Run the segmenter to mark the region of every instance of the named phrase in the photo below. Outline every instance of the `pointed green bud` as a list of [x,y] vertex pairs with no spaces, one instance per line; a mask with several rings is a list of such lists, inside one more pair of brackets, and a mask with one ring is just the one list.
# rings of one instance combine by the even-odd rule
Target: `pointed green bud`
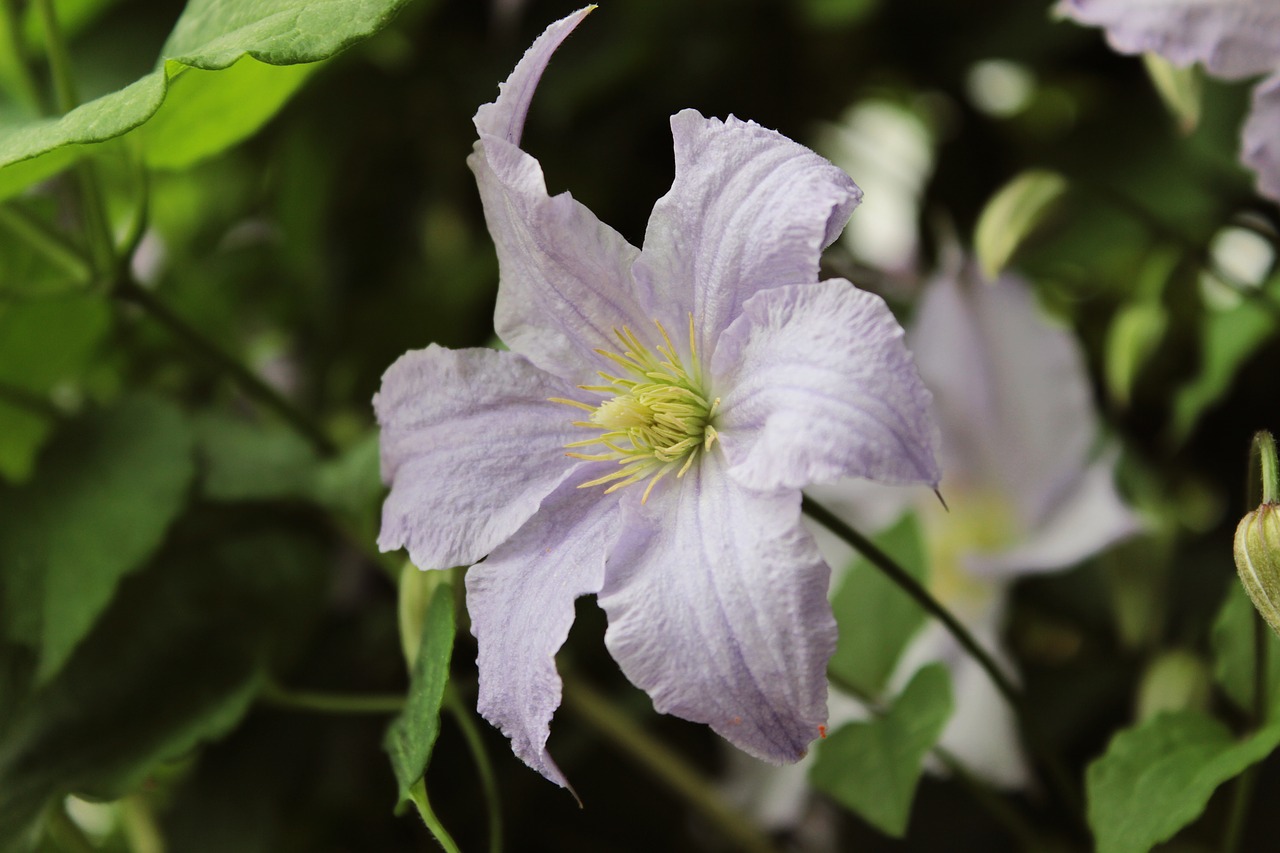
[[1237,528],[1234,544],[1234,556],[1238,572],[1245,589],[1259,612],[1275,632],[1280,636],[1280,481],[1280,473],[1274,440],[1270,433],[1264,431],[1254,435],[1253,452],[1258,459],[1263,502],[1258,508],[1244,517]]
[[1234,547],[1235,562],[1242,582],[1249,596],[1260,613],[1275,632],[1280,636],[1280,505],[1264,503],[1241,520],[1236,532]]

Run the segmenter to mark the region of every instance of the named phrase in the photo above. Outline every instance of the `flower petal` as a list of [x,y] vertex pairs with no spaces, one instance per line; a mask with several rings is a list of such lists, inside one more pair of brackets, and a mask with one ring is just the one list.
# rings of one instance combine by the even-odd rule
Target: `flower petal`
[[573,392],[568,386],[514,354],[484,349],[452,350],[434,346],[405,354],[388,369],[373,403],[381,429],[381,459],[383,478],[392,488],[384,504],[379,546],[384,552],[406,546],[414,563],[423,568],[440,568],[473,563],[520,528],[544,499],[574,468],[562,447],[581,436],[570,424],[575,419],[567,407],[547,400]]
[[550,720],[561,701],[561,681],[555,666],[555,654],[564,643],[574,619],[574,599],[598,591],[604,581],[605,555],[618,535],[618,501],[597,488],[579,489],[576,485],[589,479],[587,471],[600,466],[583,466],[582,472],[559,487],[522,529],[481,563],[471,567],[466,576],[467,600],[473,635],[477,638],[479,679],[478,711],[512,740],[513,753],[548,779],[569,789],[565,779],[546,751]]
[[675,147],[675,176],[671,190],[656,203],[648,225],[643,252],[634,269],[637,282],[647,290],[650,308],[675,327],[683,329],[691,312],[698,331],[698,347],[709,356],[721,331],[740,313],[742,304],[758,290],[779,285],[817,281],[820,252],[836,238],[861,198],[861,192],[846,174],[805,147],[749,121],[706,119],[693,110],[685,110],[671,118]]
[[742,750],[775,763],[798,761],[826,719],[826,664],[835,647],[835,625],[826,596],[829,571],[799,520],[799,492],[752,493],[727,477],[723,461],[715,452],[706,455],[681,480],[662,484],[645,504],[623,502],[624,531],[609,559],[606,583],[597,599],[608,615],[606,645],[629,679],[650,694],[656,710],[707,724]]
[[1105,27],[1109,44],[1118,52],[1132,54],[1152,51],[1182,67],[1200,61],[1212,73],[1225,77],[1238,78],[1270,71],[1280,66],[1280,5],[1271,0],[1061,0],[1056,10],[1082,23]]
[[723,334],[712,363],[714,393],[723,394],[717,425],[734,478],[755,489],[802,486],[853,475],[892,484],[921,483],[936,484],[940,475],[935,459],[937,432],[929,412],[929,396],[903,343],[903,331],[879,297],[859,290],[841,279],[810,285],[790,285],[760,292],[745,303],[742,314]]
[[1044,521],[1029,532],[1027,538],[1014,548],[992,555],[970,555],[965,562],[966,569],[974,575],[991,578],[1007,578],[1067,568],[1121,540],[1142,531],[1144,523],[1121,499],[1114,486],[1114,472],[1117,452],[1106,454],[1080,474],[1069,490],[1046,512]]
[[1257,185],[1259,194],[1280,202],[1280,74],[1274,74],[1255,87],[1252,98],[1252,108],[1243,129],[1242,161],[1257,172]]
[[590,9],[584,9],[550,26],[530,48],[504,84],[496,101],[481,107],[474,118],[479,138],[468,161],[475,175],[499,262],[500,280],[494,327],[505,343],[543,369],[577,383],[594,375],[595,348],[617,349],[612,329],[626,325],[637,327],[649,324],[649,316],[637,307],[630,268],[639,251],[567,193],[549,197],[540,163],[518,146],[532,94],[554,50]]
[[908,339],[925,383],[932,390],[943,441],[944,495],[949,484],[1007,496],[1027,527],[1041,523],[1061,495],[1080,476],[1097,433],[1097,418],[1079,345],[1069,331],[1046,320],[1027,284],[1009,275],[994,283],[982,282],[971,267],[961,273],[939,276],[926,291]]

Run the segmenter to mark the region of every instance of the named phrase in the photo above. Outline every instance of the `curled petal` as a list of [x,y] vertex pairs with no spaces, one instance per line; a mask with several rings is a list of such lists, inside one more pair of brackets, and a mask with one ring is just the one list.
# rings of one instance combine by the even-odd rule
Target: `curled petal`
[[1257,172],[1257,185],[1259,194],[1280,202],[1280,74],[1274,74],[1255,87],[1252,98],[1252,108],[1243,130],[1242,161]]
[[504,84],[496,101],[481,107],[474,120],[480,136],[468,161],[476,177],[488,226],[495,244],[501,271],[494,327],[505,343],[543,369],[577,383],[594,375],[595,348],[615,349],[614,327],[628,326],[646,327],[650,319],[636,304],[630,268],[639,251],[567,193],[549,197],[540,163],[518,146],[530,100],[551,55],[589,10],[584,9],[550,26],[533,45]]
[[657,710],[708,725],[738,747],[759,758],[778,763],[798,761],[826,721],[826,664],[835,647],[835,625],[826,596],[829,571],[799,520],[799,492],[761,493],[745,489],[728,477],[718,453],[711,452],[680,480],[662,484],[643,506],[637,501],[623,504],[624,530],[609,558],[606,582],[597,600],[609,617],[605,643],[629,679],[649,694]]
[[712,363],[714,393],[723,395],[717,426],[735,479],[753,488],[797,487],[854,476],[892,484],[923,483],[935,485],[940,476],[935,457],[938,438],[929,410],[929,396],[903,343],[903,331],[880,298],[859,290],[841,279],[810,285],[791,285],[760,292],[746,303],[742,315],[724,332]]
[[675,328],[684,328],[691,313],[698,329],[697,347],[709,355],[721,331],[740,313],[743,303],[757,291],[781,284],[817,281],[820,252],[836,238],[861,198],[861,192],[845,173],[818,155],[773,131],[731,117],[725,121],[704,118],[695,111],[686,109],[671,119],[675,148],[675,176],[671,190],[655,205],[646,232],[644,250],[635,268],[636,281],[645,289],[652,311]]
[[423,568],[442,568],[475,562],[521,527],[543,500],[573,469],[562,447],[580,436],[571,423],[575,419],[567,407],[547,400],[573,393],[568,386],[514,354],[484,349],[452,350],[434,346],[405,354],[388,369],[373,403],[381,429],[381,474],[392,490],[384,503],[379,547],[385,551],[407,546],[413,563]]
[[618,534],[618,502],[598,489],[578,489],[577,484],[588,479],[587,471],[600,466],[586,466],[545,500],[539,512],[506,543],[468,571],[466,579],[468,609],[479,648],[479,712],[512,740],[513,753],[548,779],[568,789],[567,782],[546,751],[550,721],[561,700],[562,684],[555,665],[555,655],[564,642],[574,619],[574,599],[599,591],[603,581],[606,554]]
[[1280,5],[1271,0],[1060,0],[1057,11],[1080,22],[1105,27],[1108,41],[1116,51],[1128,54],[1154,52],[1183,67],[1199,61],[1215,75],[1236,78],[1267,72],[1280,66]]

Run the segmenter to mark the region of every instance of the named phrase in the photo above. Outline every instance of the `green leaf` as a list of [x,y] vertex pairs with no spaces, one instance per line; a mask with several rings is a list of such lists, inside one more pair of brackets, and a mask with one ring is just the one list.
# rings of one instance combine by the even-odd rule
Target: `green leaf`
[[249,137],[271,118],[319,67],[320,63],[285,66],[271,66],[245,56],[221,72],[191,68],[172,79],[167,98],[155,114],[140,130],[144,162],[153,169],[183,169],[206,157],[220,152]]
[[[1233,579],[1212,628],[1211,641],[1214,657],[1214,677],[1227,695],[1241,710],[1251,714],[1254,708],[1254,630],[1255,610],[1242,585]],[[1280,639],[1269,629],[1265,631],[1267,644],[1267,687],[1269,715],[1274,720],[1280,705]]]
[[1216,788],[1267,756],[1280,742],[1280,722],[1237,741],[1223,724],[1195,710],[1160,714],[1113,737],[1105,754],[1087,768],[1088,822],[1095,835],[1098,853],[1144,853],[1198,818]]
[[[59,674],[40,690],[27,694],[0,733],[0,849],[30,826],[50,800],[72,792],[99,799],[114,799],[130,793],[204,742],[224,735],[239,723],[262,685],[265,668],[295,648],[323,607],[328,577],[322,570],[326,552],[311,538],[279,532],[271,518],[226,518],[215,515],[191,515],[175,528],[166,545],[146,569],[124,580],[114,601]],[[20,647],[0,645],[0,671],[6,657],[24,652]]]
[[1196,376],[1178,390],[1174,399],[1171,420],[1171,431],[1174,442],[1179,444],[1187,439],[1203,414],[1228,391],[1237,371],[1276,331],[1278,310],[1274,301],[1280,297],[1280,275],[1268,282],[1260,294],[1242,300],[1234,307],[1224,310],[1211,310],[1206,314],[1201,331],[1202,348],[1200,369]]
[[[9,165],[49,155],[66,146],[98,143],[124,134],[154,117],[179,77],[191,69],[218,71],[229,68],[246,56],[270,65],[290,65],[322,61],[385,26],[407,0],[191,0],[163,48],[156,70],[124,88],[83,104],[60,118],[37,120],[0,129],[0,199],[23,188],[30,177],[50,174],[48,169],[30,165],[19,180],[7,175]],[[231,144],[261,124],[300,82],[301,72],[291,72],[288,82],[271,83],[271,91],[251,100],[243,120],[237,118],[228,129],[217,127],[226,116],[202,114],[199,126],[188,128],[191,134],[211,133],[222,144]],[[182,132],[171,126],[160,132],[156,157],[168,163],[190,162],[193,157],[213,153],[214,142],[181,138]],[[232,89],[212,95],[205,82],[196,83],[190,94],[224,106],[233,91],[265,72],[250,65],[233,74]]]
[[916,788],[923,769],[923,760],[940,735],[952,709],[952,697],[948,673],[942,664],[931,664],[918,671],[885,716],[872,721],[851,723],[834,732],[818,745],[817,759],[810,772],[811,783],[888,835],[899,838],[905,833]]
[[159,545],[172,520],[180,513],[194,470],[191,435],[181,412],[155,399],[136,398],[73,422],[56,438],[43,459],[38,478],[23,487],[0,487],[0,581],[6,589],[6,609],[10,638],[36,643],[40,657],[37,682],[47,682],[65,663],[110,602],[122,577],[140,567]]
[[[924,622],[924,613],[899,587],[863,558],[857,557],[831,602],[839,630],[836,650],[829,664],[829,670],[839,679],[870,695],[878,696],[884,688],[904,647]],[[874,536],[873,541],[917,580],[924,581],[927,576],[927,565],[919,524],[914,514],[907,514],[891,527]]]
[[454,617],[451,585],[441,584],[435,590],[428,606],[417,656],[411,676],[407,706],[402,714],[393,721],[387,732],[384,744],[400,787],[401,802],[412,799],[414,786],[424,777],[439,730],[440,709],[449,675],[449,666],[454,635]]
[[974,241],[975,254],[984,275],[993,279],[1006,267],[1019,247],[1046,218],[1067,189],[1067,181],[1061,174],[1045,170],[1029,170],[1020,174],[1001,187],[989,200],[980,215],[975,228]]

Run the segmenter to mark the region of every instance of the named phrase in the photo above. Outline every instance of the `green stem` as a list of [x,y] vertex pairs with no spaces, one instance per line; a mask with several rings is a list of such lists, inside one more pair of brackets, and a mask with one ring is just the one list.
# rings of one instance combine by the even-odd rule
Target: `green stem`
[[[115,261],[115,252],[99,184],[91,163],[86,159],[80,159],[75,167],[82,203],[82,214],[95,272],[107,275]],[[61,113],[65,114],[78,107],[79,101],[68,49],[58,22],[53,0],[34,0],[44,31],[46,53],[55,90],[57,107]]]
[[79,251],[67,243],[57,234],[32,217],[12,205],[0,205],[0,225],[52,263],[71,274],[77,283],[87,285],[92,281],[93,273],[89,264]]
[[503,829],[500,799],[493,768],[479,730],[466,706],[461,700],[453,684],[449,683],[445,687],[444,706],[459,727],[471,753],[478,772],[488,808],[489,850],[493,853],[499,853],[503,848]]
[[34,114],[42,113],[42,99],[28,60],[26,48],[22,38],[23,28],[23,19],[19,11],[19,0],[0,0],[4,19],[0,26],[4,28],[6,45],[18,85],[18,95],[23,102]]
[[272,410],[309,441],[322,456],[330,457],[336,454],[337,448],[319,427],[270,386],[229,355],[132,279],[125,277],[117,285],[113,294],[121,300],[137,305],[195,352],[231,377],[245,393]]
[[995,686],[1016,713],[1021,711],[1020,691],[989,654],[963,625],[921,584],[888,555],[830,511],[806,495],[802,500],[802,511],[850,545],[911,597],[928,613],[941,621],[950,633],[986,672]]
[[1236,782],[1231,809],[1221,848],[1224,853],[1236,853],[1240,847],[1249,806],[1255,786],[1259,765],[1255,764],[1246,769],[1238,778]]
[[410,797],[427,828],[443,849],[449,853],[461,853],[456,843],[432,810],[427,797],[424,779],[419,779],[410,789]]
[[1250,492],[1247,505],[1252,506],[1256,503],[1255,497],[1261,492],[1261,504],[1275,504],[1280,501],[1280,464],[1278,464],[1275,440],[1269,431],[1263,430],[1256,433],[1253,438],[1249,470]]
[[261,692],[260,699],[266,704],[285,709],[332,714],[396,714],[402,712],[406,701],[404,696],[399,694],[338,694],[325,692],[288,690],[273,683],[268,683]]
[[165,853],[166,845],[150,805],[142,794],[136,793],[120,801],[120,810],[123,830],[131,853]]
[[736,849],[761,853],[771,853],[774,849],[768,839],[744,817],[726,804],[710,782],[673,750],[638,727],[632,719],[621,713],[605,698],[583,682],[564,676],[563,702],[565,708],[589,725],[659,781],[683,797],[703,816],[732,841]]

